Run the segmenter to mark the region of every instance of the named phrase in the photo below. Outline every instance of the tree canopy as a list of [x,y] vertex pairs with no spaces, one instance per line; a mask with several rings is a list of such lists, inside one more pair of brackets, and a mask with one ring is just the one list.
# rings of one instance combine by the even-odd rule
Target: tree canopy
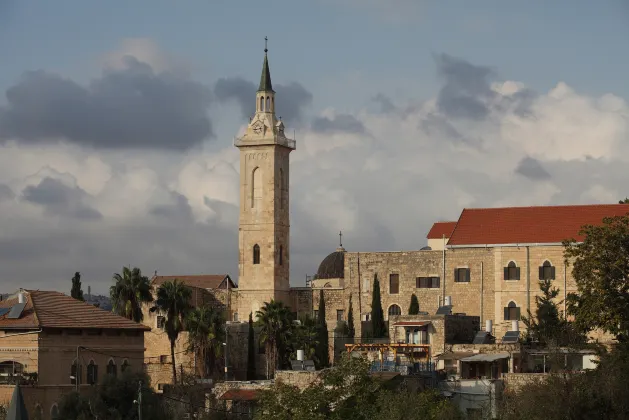
[[381,302],[380,289],[380,284],[376,273],[374,276],[373,287],[372,302],[371,306],[372,310],[371,315],[372,327],[372,331],[373,337],[378,338],[383,338],[388,336],[388,332],[386,328],[382,306]]
[[412,293],[411,298],[411,300],[408,312],[409,315],[415,315],[419,314],[419,309],[420,311],[418,299],[416,295]]
[[81,276],[79,272],[75,272],[75,273],[72,279],[71,296],[73,298],[79,300],[84,301],[83,291],[81,287]]
[[110,297],[112,305],[112,311],[117,314],[140,323],[143,319],[142,305],[153,301],[153,297],[151,291],[151,285],[148,277],[142,275],[141,270],[136,267],[132,269],[128,267],[123,267],[122,274],[116,273],[113,276],[114,285],[110,286]]

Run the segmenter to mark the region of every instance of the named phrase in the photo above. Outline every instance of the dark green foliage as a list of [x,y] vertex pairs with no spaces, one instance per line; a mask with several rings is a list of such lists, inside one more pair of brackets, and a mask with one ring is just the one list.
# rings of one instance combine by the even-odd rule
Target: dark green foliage
[[320,369],[329,366],[329,338],[326,319],[326,308],[323,290],[320,290],[319,305],[317,324],[318,328],[318,340],[316,354],[316,361],[318,364],[317,368]]
[[173,384],[177,384],[177,374],[175,354],[174,350],[176,341],[179,335],[184,329],[184,322],[191,309],[190,302],[192,294],[192,290],[182,282],[176,280],[164,282],[157,290],[157,298],[153,307],[149,308],[151,312],[157,312],[165,316],[165,322],[164,327],[170,342],[173,379]]
[[347,337],[352,338],[356,337],[355,336],[355,328],[354,324],[353,309],[352,296],[350,293],[349,302],[349,306],[347,322]]
[[565,241],[565,262],[573,265],[572,274],[578,289],[578,294],[570,294],[567,299],[569,314],[575,315],[575,325],[580,330],[590,330],[598,328],[615,335],[619,340],[625,340],[629,335],[629,312],[627,302],[629,302],[629,215],[602,219],[604,224],[596,226],[584,226],[580,232],[585,238],[580,244],[575,241]]
[[374,338],[386,338],[388,334],[385,324],[382,306],[381,301],[380,290],[380,286],[377,274],[375,274],[374,277],[373,287],[372,302],[371,306],[372,310],[371,314],[372,328],[372,333]]
[[113,312],[134,321],[139,322],[143,321],[142,305],[153,301],[153,297],[151,291],[151,286],[148,277],[142,275],[141,271],[138,267],[131,269],[128,267],[123,267],[122,274],[114,274],[113,279],[115,284],[110,287],[110,296]]
[[222,312],[210,305],[204,305],[204,306],[192,309],[188,313],[185,320],[185,327],[188,332],[188,352],[196,352],[199,356],[200,365],[202,373],[202,377],[207,378],[215,377],[223,363],[223,357],[224,347],[222,344],[225,340],[226,333],[225,328],[225,318]]
[[291,334],[291,358],[296,359],[296,351],[299,349],[304,350],[304,356],[306,360],[316,360],[316,353],[319,340],[319,335],[318,320],[306,315],[300,318],[300,322],[298,326],[293,326]]
[[419,304],[417,296],[413,294],[412,293],[411,300],[408,312],[409,315],[415,315],[419,314]]
[[619,204],[629,204],[629,198],[625,198],[625,199],[619,201]]
[[59,402],[59,418],[66,420],[113,420],[138,420],[138,412],[137,405],[133,403],[138,397],[139,381],[143,382],[142,403],[143,419],[170,420],[172,417],[157,395],[149,388],[149,379],[145,374],[127,371],[118,378],[108,375],[104,376],[101,383],[94,388],[80,396],[75,391],[64,395]]
[[81,276],[79,272],[76,272],[73,278],[72,277],[71,297],[78,300],[84,301],[83,290],[82,292],[81,283]]
[[252,312],[249,315],[248,344],[247,367],[247,380],[252,380],[256,379],[256,354],[255,335],[252,316]]
[[271,302],[266,302],[262,308],[256,312],[256,325],[260,327],[259,341],[265,344],[266,364],[267,378],[271,378],[274,374],[277,366],[282,367],[288,362],[288,354],[287,350],[290,342],[290,337],[292,326],[290,309],[283,303],[279,301],[271,300]]

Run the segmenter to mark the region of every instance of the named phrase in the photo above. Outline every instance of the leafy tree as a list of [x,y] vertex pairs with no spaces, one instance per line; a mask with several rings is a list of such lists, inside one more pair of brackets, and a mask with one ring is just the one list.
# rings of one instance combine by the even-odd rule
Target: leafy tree
[[204,377],[211,377],[218,371],[220,358],[224,351],[222,343],[225,341],[225,320],[222,312],[209,305],[205,305],[190,310],[185,321],[186,330],[188,331],[188,352],[197,352],[200,356]]
[[114,274],[113,279],[115,283],[110,288],[110,297],[112,305],[112,311],[117,314],[137,322],[143,321],[142,304],[153,302],[153,297],[151,291],[151,286],[148,278],[142,275],[141,271],[138,267],[131,269],[127,267],[123,267],[122,274]]
[[372,302],[371,306],[372,310],[371,316],[372,326],[372,333],[375,338],[384,338],[388,336],[388,333],[385,325],[380,293],[380,286],[377,274],[375,274],[374,277],[373,287]]
[[177,384],[177,378],[175,354],[175,344],[179,334],[183,331],[185,320],[191,308],[190,301],[192,294],[192,290],[182,282],[176,280],[164,282],[157,290],[157,298],[154,305],[150,310],[152,312],[158,312],[165,315],[165,322],[164,327],[170,342],[173,379],[173,384]]
[[319,341],[319,327],[318,320],[317,320],[307,315],[300,318],[300,322],[298,326],[294,326],[292,334],[291,344],[292,350],[290,356],[296,358],[296,351],[300,349],[304,351],[304,355],[307,360],[314,360],[318,364],[316,353]]
[[266,302],[261,309],[256,312],[256,324],[260,327],[259,340],[265,343],[265,348],[267,368],[267,379],[271,377],[274,373],[278,364],[280,355],[283,355],[281,351],[285,349],[290,338],[291,326],[291,320],[290,309],[280,301],[271,300],[271,302]]
[[84,301],[83,290],[82,292],[81,285],[81,277],[79,272],[76,272],[72,280],[71,297],[78,300]]
[[569,313],[574,315],[577,329],[586,331],[598,328],[615,335],[619,341],[625,340],[629,335],[629,264],[629,215],[603,219],[602,226],[585,225],[579,233],[585,237],[581,244],[573,240],[564,241],[565,251],[565,263],[574,265],[572,272],[579,294],[570,294],[567,300]]
[[248,344],[247,370],[247,380],[252,380],[256,379],[256,356],[255,349],[256,351],[255,341],[255,337],[254,326],[252,317],[252,313],[250,313],[249,316]]
[[625,198],[625,199],[619,201],[619,204],[629,204],[629,198]]
[[326,308],[323,290],[321,288],[319,299],[319,306],[317,323],[318,327],[318,334],[316,354],[315,360],[318,364],[319,369],[329,366],[329,333],[327,328],[326,315]]
[[347,323],[347,337],[352,338],[356,337],[355,336],[355,330],[353,312],[352,296],[350,293],[349,300],[349,305]]
[[0,420],[6,420],[7,414],[7,407],[3,406],[5,405],[0,405]]
[[417,296],[413,294],[412,293],[411,300],[408,312],[409,315],[415,315],[419,314],[419,304]]

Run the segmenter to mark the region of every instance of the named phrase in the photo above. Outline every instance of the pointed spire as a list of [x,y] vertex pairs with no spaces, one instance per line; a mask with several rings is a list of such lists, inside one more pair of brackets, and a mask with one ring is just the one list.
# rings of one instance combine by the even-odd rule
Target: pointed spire
[[10,403],[7,418],[7,420],[28,420],[28,416],[23,397],[20,387],[16,386],[13,393],[12,399]]
[[262,72],[258,91],[274,92],[272,88],[271,77],[268,63],[268,59],[267,55],[268,51],[267,44],[269,38],[265,37],[265,47],[264,51],[265,53]]

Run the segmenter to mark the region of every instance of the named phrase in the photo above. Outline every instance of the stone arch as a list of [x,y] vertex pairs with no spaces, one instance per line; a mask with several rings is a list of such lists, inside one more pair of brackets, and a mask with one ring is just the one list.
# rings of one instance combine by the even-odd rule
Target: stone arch
[[388,316],[402,315],[401,314],[401,308],[400,306],[396,304],[393,304],[389,306],[388,311]]

